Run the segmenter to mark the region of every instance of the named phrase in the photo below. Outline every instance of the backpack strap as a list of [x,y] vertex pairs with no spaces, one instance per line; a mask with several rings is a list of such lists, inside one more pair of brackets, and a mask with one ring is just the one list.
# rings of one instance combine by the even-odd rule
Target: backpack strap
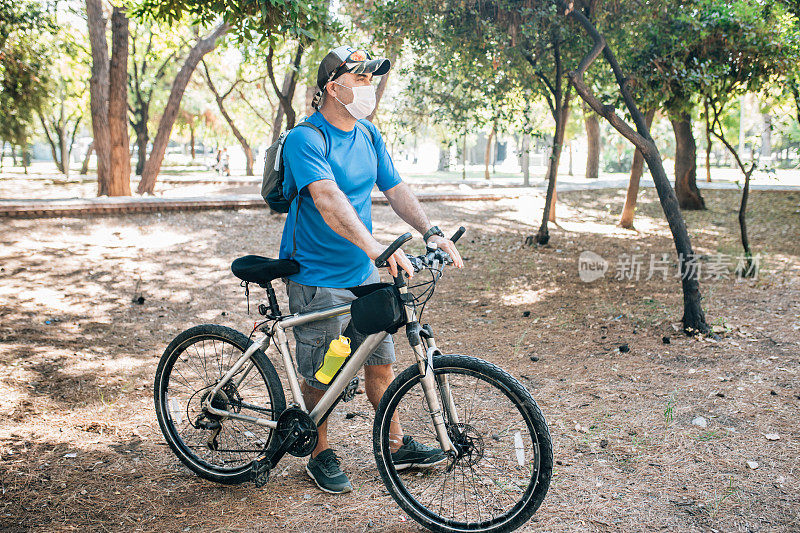
[[373,145],[374,147],[374,142],[375,142],[372,134],[369,128],[367,128],[360,120],[356,120],[356,125],[360,130],[366,134],[370,141]]
[[325,137],[323,133],[317,126],[310,122],[306,120],[296,125],[301,126],[308,127],[316,131],[322,137],[325,148],[324,151],[324,157],[327,158],[329,154],[327,142]]
[[[293,259],[297,251],[296,236],[296,230],[302,198],[298,191],[295,196],[297,199],[297,203],[295,221],[292,238],[293,242],[293,248],[291,256]],[[324,149],[324,157],[327,159],[329,152],[327,141],[322,131],[314,124],[306,120],[305,120],[294,126],[297,127],[302,126],[310,128],[316,131],[322,137],[325,148]],[[282,168],[283,165],[282,153],[280,162]],[[283,171],[283,168],[280,169]]]

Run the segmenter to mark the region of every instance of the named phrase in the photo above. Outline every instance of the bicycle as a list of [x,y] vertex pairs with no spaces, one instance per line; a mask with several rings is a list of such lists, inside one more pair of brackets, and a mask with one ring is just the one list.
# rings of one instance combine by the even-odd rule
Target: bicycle
[[[416,361],[395,378],[378,404],[373,427],[373,451],[383,483],[399,506],[411,517],[429,530],[448,532],[492,532],[513,530],[526,522],[539,508],[548,490],[552,469],[552,447],[549,431],[541,411],[525,387],[505,371],[487,361],[463,355],[445,355],[437,347],[431,326],[418,322],[451,258],[433,245],[422,256],[408,256],[416,273],[427,269],[431,280],[409,287],[401,270],[392,283],[353,289],[356,301],[314,312],[282,315],[271,282],[297,272],[297,262],[248,256],[235,260],[231,269],[245,284],[256,283],[266,289],[268,305],[260,304],[259,311],[266,319],[255,328],[264,335],[254,341],[234,329],[208,323],[181,332],[167,347],[155,373],[154,398],[159,425],[171,449],[186,466],[201,477],[220,483],[233,484],[253,480],[258,487],[266,484],[270,472],[286,453],[299,457],[310,455],[317,442],[317,426],[326,420],[339,401],[352,400],[358,385],[357,372],[388,332],[370,333],[348,358],[317,405],[310,412],[305,406],[286,333],[287,328],[348,313],[361,300],[380,290],[392,292],[403,313],[394,328],[404,326]],[[402,436],[389,433],[395,416],[404,434],[440,450],[444,459],[439,465],[425,470],[394,468],[389,442]],[[283,359],[293,403],[287,406],[281,381],[267,353],[273,345]],[[374,262],[382,268],[390,256],[412,237],[408,232],[394,241]],[[454,242],[465,232],[463,227],[450,239]],[[425,288],[417,297],[408,289]],[[358,324],[359,315],[352,313],[351,324]]]

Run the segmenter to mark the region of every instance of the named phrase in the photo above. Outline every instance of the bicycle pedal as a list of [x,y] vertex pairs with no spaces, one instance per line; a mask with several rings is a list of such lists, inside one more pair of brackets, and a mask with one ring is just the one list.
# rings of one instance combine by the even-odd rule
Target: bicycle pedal
[[359,382],[359,377],[355,376],[348,384],[343,391],[341,397],[342,401],[347,402],[352,400],[355,396],[358,388]]
[[258,460],[254,460],[252,468],[253,468],[253,480],[256,487],[259,488],[263,487],[268,481],[270,476],[271,469],[267,461],[259,462]]

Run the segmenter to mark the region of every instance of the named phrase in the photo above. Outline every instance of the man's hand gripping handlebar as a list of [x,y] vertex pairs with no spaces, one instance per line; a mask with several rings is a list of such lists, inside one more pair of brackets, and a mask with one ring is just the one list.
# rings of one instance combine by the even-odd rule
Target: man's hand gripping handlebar
[[442,239],[443,243],[429,241],[425,254],[416,257],[403,253],[400,247],[413,238],[410,232],[400,236],[375,259],[375,265],[380,268],[385,266],[389,266],[389,271],[395,278],[398,274],[397,265],[411,277],[416,272],[427,266],[431,266],[437,262],[441,264],[454,264],[459,268],[463,268],[463,262],[454,244],[463,234],[466,230],[462,225],[449,240]]

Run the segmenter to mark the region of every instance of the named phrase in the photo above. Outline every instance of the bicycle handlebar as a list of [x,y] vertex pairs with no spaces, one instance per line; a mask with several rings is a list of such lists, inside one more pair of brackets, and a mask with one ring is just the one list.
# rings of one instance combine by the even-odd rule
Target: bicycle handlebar
[[466,230],[464,226],[460,226],[459,228],[450,239],[454,244],[462,235],[463,235]]
[[381,267],[386,266],[388,258],[404,244],[413,238],[411,233],[407,232],[399,237],[382,253],[375,259],[375,265],[380,268]]
[[[442,263],[448,264],[452,262],[448,254],[441,250],[434,250],[429,249],[427,254],[418,257],[405,254],[411,262],[417,272],[427,263],[429,264],[438,259]],[[386,266],[388,258],[404,244],[413,238],[411,233],[405,233],[396,239],[379,257],[375,259],[375,265],[380,268]],[[453,235],[449,240],[454,243],[466,232],[465,227],[461,226]]]

